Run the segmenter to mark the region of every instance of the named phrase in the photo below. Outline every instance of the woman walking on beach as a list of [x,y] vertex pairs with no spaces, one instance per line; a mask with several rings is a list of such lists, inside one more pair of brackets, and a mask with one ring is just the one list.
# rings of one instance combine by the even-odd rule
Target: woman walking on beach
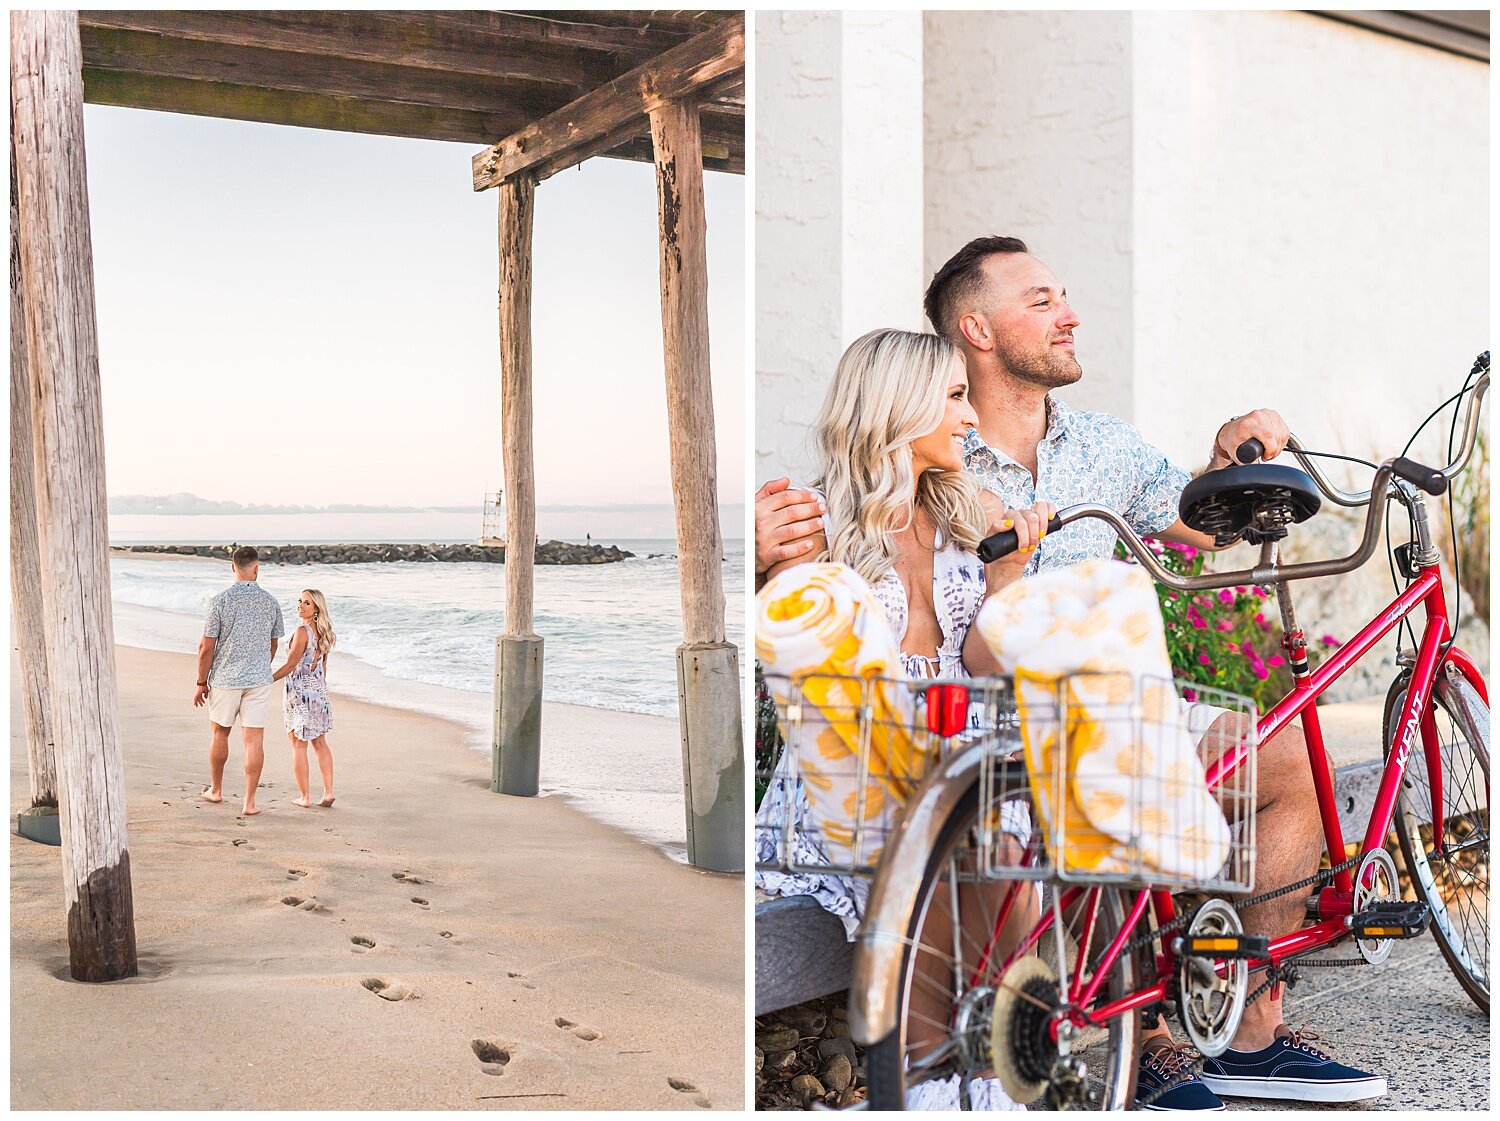
[[324,792],[318,804],[326,808],[334,805],[332,752],[326,737],[332,726],[331,708],[326,685],[326,658],[336,641],[325,598],[319,590],[305,589],[298,595],[297,612],[300,621],[290,641],[287,662],[273,675],[273,680],[287,678],[283,704],[284,719],[293,751],[293,768],[300,795],[295,804],[305,808],[311,806],[307,749],[310,743],[316,754]]

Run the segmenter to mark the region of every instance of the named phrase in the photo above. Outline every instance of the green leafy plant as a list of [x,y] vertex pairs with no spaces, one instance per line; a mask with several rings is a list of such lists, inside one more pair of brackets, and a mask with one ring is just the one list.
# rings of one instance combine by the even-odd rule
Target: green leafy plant
[[[1250,697],[1263,712],[1283,697],[1291,687],[1292,677],[1281,646],[1282,634],[1272,592],[1257,586],[1242,586],[1195,593],[1181,592],[1157,584],[1170,662],[1187,700],[1198,699],[1193,685],[1209,686]],[[1147,546],[1169,572],[1182,576],[1198,576],[1209,570],[1208,554],[1191,546],[1147,538]],[[1337,638],[1327,634],[1315,643],[1327,649],[1341,644]],[[1122,544],[1116,543],[1116,558],[1134,562]]]

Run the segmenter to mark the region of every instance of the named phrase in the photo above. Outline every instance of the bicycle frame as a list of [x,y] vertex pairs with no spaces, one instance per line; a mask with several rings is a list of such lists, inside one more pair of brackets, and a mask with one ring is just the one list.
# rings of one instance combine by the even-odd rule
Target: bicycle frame
[[[1456,647],[1442,651],[1451,629],[1439,567],[1433,565],[1421,568],[1415,581],[1367,626],[1310,673],[1303,663],[1290,692],[1263,716],[1256,727],[1261,745],[1300,716],[1331,865],[1342,864],[1345,848],[1324,741],[1315,703],[1317,697],[1419,606],[1425,608],[1426,619],[1397,729],[1394,747],[1387,758],[1373,808],[1359,851],[1361,856],[1382,847],[1394,817],[1401,783],[1419,733],[1433,797],[1432,818],[1435,829],[1443,818],[1440,744],[1430,701],[1443,662],[1452,664],[1488,703],[1486,686],[1472,658]],[[1174,920],[1174,905],[1170,891],[1141,889],[1129,907],[1125,925],[1094,967],[1093,981],[1085,989],[1082,976],[1073,979],[1069,994],[1074,1024],[1101,1026],[1114,1017],[1144,1008],[1165,999],[1167,983],[1162,981],[1087,1013],[1083,1012],[1144,914],[1148,899],[1159,926]],[[1343,920],[1353,912],[1353,876],[1346,868],[1318,895],[1318,923],[1272,939],[1267,957],[1249,961],[1252,971],[1323,948],[1347,936]],[[1213,789],[1244,762],[1249,749],[1242,746],[1215,763],[1206,777]],[[1176,956],[1167,944],[1157,957],[1157,975],[1171,977],[1175,972]],[[1051,925],[1049,914],[1016,953],[1025,953]],[[1060,904],[1065,907],[1089,889],[1075,886],[1064,894]],[[1304,636],[1296,631],[1286,638],[1288,653],[1294,653]]]

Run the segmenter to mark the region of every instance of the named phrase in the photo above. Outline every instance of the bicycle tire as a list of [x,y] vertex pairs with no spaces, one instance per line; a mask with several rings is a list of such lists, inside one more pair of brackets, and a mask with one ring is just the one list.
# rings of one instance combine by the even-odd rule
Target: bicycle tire
[[[954,851],[964,842],[972,845],[978,818],[979,791],[977,782],[955,805],[926,862],[915,908],[906,926],[906,947],[902,964],[897,1028],[865,1048],[869,1107],[873,1110],[907,1110],[906,1032],[915,967],[913,947],[918,945],[932,901]],[[1135,1090],[1139,1016],[1130,1014],[1117,1018],[1109,1033],[1104,1094],[1099,1108],[1124,1109],[1131,1105]],[[1140,986],[1138,957],[1118,959],[1114,976],[1106,987],[1110,994],[1118,997]],[[1100,888],[1100,910],[1108,914],[1101,926],[1111,932],[1118,929],[1125,913],[1118,889]],[[1024,768],[1017,762],[1017,777],[1004,786],[1024,789]],[[961,1077],[958,1088],[959,1099],[965,1099],[966,1080]],[[1028,887],[1035,881],[998,881]],[[970,1109],[969,1101],[961,1100],[957,1108]],[[1054,944],[1050,935],[1045,943]]]
[[[1445,816],[1444,837],[1452,836],[1462,844],[1468,860],[1433,859],[1433,844],[1422,836],[1432,828],[1423,821],[1431,813],[1430,779],[1420,750],[1412,750],[1392,823],[1415,894],[1432,912],[1431,930],[1451,971],[1467,995],[1487,1015],[1489,1010],[1488,953],[1488,801],[1489,767],[1488,720],[1481,729],[1470,713],[1488,711],[1488,706],[1465,679],[1449,677],[1433,690],[1439,739],[1445,743],[1442,715],[1455,734],[1443,768]],[[1387,759],[1392,749],[1392,723],[1404,703],[1411,674],[1409,670],[1396,678],[1388,692],[1383,721],[1383,747]],[[1449,700],[1446,690],[1458,690],[1458,701]],[[1482,773],[1482,790],[1475,774]]]

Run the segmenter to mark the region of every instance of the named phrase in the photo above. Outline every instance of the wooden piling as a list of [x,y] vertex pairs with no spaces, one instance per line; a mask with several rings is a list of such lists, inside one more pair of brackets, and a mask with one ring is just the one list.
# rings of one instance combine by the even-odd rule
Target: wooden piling
[[137,973],[107,554],[108,537],[102,415],[84,143],[80,37],[76,11],[29,10],[11,12],[11,81],[25,323],[37,471],[35,481],[40,564],[46,575],[42,598],[53,733],[56,749],[64,895],[72,977],[85,981],[112,981]]
[[502,438],[506,504],[505,633],[497,639],[494,735],[492,749],[492,791],[532,797],[538,792],[543,672],[543,640],[534,634],[533,601],[535,536],[535,488],[533,470],[533,413],[531,315],[532,238],[535,180],[525,173],[499,184],[499,323],[502,369]]
[[54,749],[50,724],[39,549],[37,532],[34,448],[31,425],[31,402],[26,352],[25,306],[21,274],[15,158],[13,144],[10,161],[10,311],[11,374],[10,399],[10,522],[12,615],[18,646],[22,703],[27,744],[31,807],[57,807],[57,790]]
[[649,112],[657,175],[660,246],[660,274],[670,457],[677,530],[684,641],[676,650],[689,862],[698,867],[730,872],[744,869],[744,760],[738,651],[725,640],[721,534],[717,505],[716,446],[709,358],[706,237],[700,121],[696,105],[684,99],[654,106]]
[[660,274],[670,458],[676,516],[685,642],[694,644],[724,641],[724,600],[721,575],[722,543],[717,504],[716,446],[709,359],[706,236],[699,116],[695,105],[679,101],[660,105],[649,113],[656,161],[660,246]]

